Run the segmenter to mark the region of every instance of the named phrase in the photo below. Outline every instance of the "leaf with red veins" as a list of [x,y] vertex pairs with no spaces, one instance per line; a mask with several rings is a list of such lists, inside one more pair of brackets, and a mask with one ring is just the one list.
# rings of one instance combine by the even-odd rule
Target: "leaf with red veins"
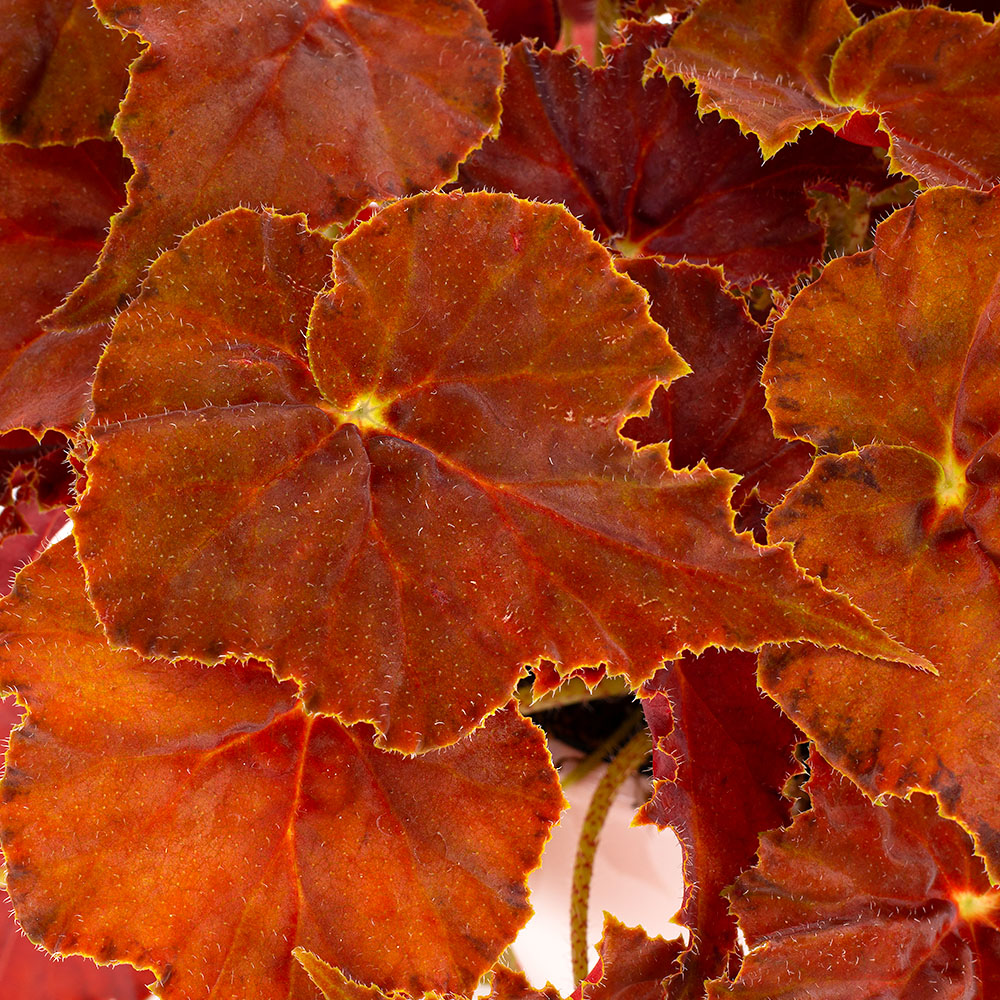
[[524,877],[535,867],[563,801],[541,732],[507,707],[467,740],[415,759],[373,748],[370,730],[306,714],[293,684],[280,683],[261,665],[225,663],[209,668],[190,661],[151,660],[109,647],[84,593],[84,579],[70,542],[55,546],[19,577],[12,596],[0,611],[0,686],[15,689],[30,711],[24,726],[12,735],[0,820],[10,893],[21,925],[34,941],[54,950],[128,962],[156,971],[163,1000],[311,1000],[318,995],[291,952],[301,946],[339,965],[353,978],[391,990],[469,992],[530,914]]
[[0,431],[24,427],[39,436],[49,427],[67,431],[84,420],[90,407],[90,385],[102,346],[111,329],[103,325],[68,333],[47,332],[38,321],[62,301],[93,267],[104,240],[109,218],[123,203],[129,167],[117,142],[94,141],[71,147],[55,146],[32,150],[16,144],[0,144],[0,253],[0,285],[4,290],[4,320],[0,330]]
[[889,133],[892,168],[914,176],[924,186],[955,184],[987,189],[1000,182],[1000,133],[995,126],[1000,114],[1000,26],[986,22],[979,14],[945,10],[931,6],[917,10],[894,10],[863,25],[844,42],[833,60],[830,89],[837,101],[881,114],[883,128]]
[[700,113],[716,111],[758,137],[765,160],[805,131],[821,124],[840,127],[853,111],[838,104],[829,91],[830,62],[841,41],[860,24],[844,0],[770,0],[765,5],[756,0],[705,0],[675,29],[668,46],[655,52],[649,66],[695,85]]
[[[0,979],[7,997],[30,1000],[145,1000],[153,977],[147,972],[138,972],[126,966],[99,967],[91,960],[76,956],[57,960],[35,946],[23,933],[10,913],[10,904],[5,891],[0,887]],[[5,700],[0,697],[0,746],[5,750],[9,731],[21,721],[22,715],[12,697]],[[0,759],[0,778],[5,766]],[[0,545],[0,562],[4,548]]]
[[106,320],[135,293],[150,261],[199,221],[241,205],[272,205],[282,212],[306,212],[313,227],[346,221],[369,202],[435,187],[454,177],[456,165],[498,124],[502,55],[472,0],[267,0],[249,6],[242,0],[174,0],[170,2],[96,0],[101,14],[149,43],[131,69],[131,81],[115,130],[136,167],[125,209],[115,217],[97,268],[49,320],[55,327],[70,328]]
[[1000,427],[1000,370],[997,366],[1000,314],[1000,195],[950,188],[929,192],[879,225],[873,250],[828,263],[819,280],[802,291],[775,327],[763,379],[778,434],[807,439],[827,451],[845,452],[873,442],[917,449],[939,461],[944,477],[956,475],[956,467],[974,466]]
[[390,206],[336,245],[333,289],[319,296],[310,319],[307,354],[302,338],[307,305],[324,280],[324,244],[296,220],[238,210],[198,228],[154,265],[142,295],[119,319],[95,383],[94,455],[75,522],[92,598],[113,640],[149,653],[212,660],[231,654],[267,658],[280,677],[299,680],[309,709],[375,725],[390,746],[407,752],[452,743],[507,700],[526,666],[548,658],[566,675],[601,664],[636,681],[651,676],[665,658],[708,644],[747,647],[799,637],[920,664],[845,602],[800,573],[786,548],[761,548],[732,529],[731,474],[704,469],[677,474],[656,447],[634,453],[615,430],[684,366],[648,313],[647,300],[563,207],[528,203],[503,195],[422,195]]
[[90,139],[110,139],[113,120],[127,87],[129,63],[139,54],[139,42],[103,25],[89,0],[0,0],[0,141],[39,146],[58,143],[70,145]]
[[97,8],[111,21],[149,43],[131,69],[131,81],[115,130],[136,167],[125,209],[116,216],[96,270],[50,319],[56,327],[73,328],[106,320],[135,293],[149,262],[201,220],[241,205],[271,205],[284,212],[305,212],[314,227],[347,220],[369,202],[432,188],[454,177],[456,166],[498,122],[502,56],[472,0],[268,0],[248,5],[242,0],[97,1]]
[[730,897],[750,949],[736,982],[711,984],[709,998],[741,1000],[925,1000],[989,1000],[1000,978],[1000,895],[991,885],[962,827],[937,815],[933,798],[917,794],[910,800],[876,805],[814,753],[807,787],[813,808],[797,816],[791,826],[762,836],[759,865],[738,879]]
[[[760,683],[835,765],[873,794],[932,791],[947,815],[956,817],[972,832],[993,876],[1000,880],[1000,783],[991,750],[1000,739],[997,661],[1000,654],[1000,581],[997,521],[1000,413],[1000,194],[943,188],[928,192],[880,225],[873,250],[829,264],[820,278],[798,296],[775,327],[765,378],[779,431],[800,434],[843,455],[825,455],[768,519],[769,537],[793,542],[798,563],[850,597],[908,646],[922,653],[940,669],[938,677],[796,645],[767,651],[761,659]],[[877,443],[853,452],[856,441]]]
[[693,986],[725,973],[736,945],[736,923],[721,892],[755,861],[759,833],[788,821],[788,804],[781,793],[787,779],[797,768],[793,755],[794,744],[800,737],[795,727],[758,690],[755,680],[756,657],[751,652],[708,650],[698,657],[688,655],[667,665],[640,690],[644,711],[653,741],[654,796],[639,813],[640,820],[675,831],[684,851],[685,896],[677,919],[692,930],[692,946],[681,954],[678,981]]
[[606,50],[607,64],[594,70],[569,52],[536,51],[524,42],[510,51],[503,92],[503,120],[498,137],[487,141],[461,168],[458,181],[465,190],[492,188],[543,201],[561,201],[600,238],[628,256],[657,254],[667,259],[724,265],[728,280],[745,286],[760,278],[786,289],[823,256],[824,229],[811,219],[809,190],[822,180],[845,187],[851,183],[880,190],[891,183],[876,154],[820,129],[762,165],[757,141],[740,134],[738,125],[711,116],[700,120],[695,96],[679,81],[655,77],[643,83],[645,65],[652,49],[665,43],[670,26],[626,24],[621,43]]
[[[616,260],[616,268],[649,291],[651,316],[667,330],[670,341],[694,370],[653,395],[650,415],[629,419],[621,433],[641,446],[669,441],[669,458],[675,468],[691,468],[704,461],[710,467],[727,469],[742,476],[731,501],[735,510],[756,511],[755,497],[765,505],[773,505],[808,471],[815,449],[807,443],[775,438],[759,375],[766,356],[768,333],[750,317],[744,299],[731,293],[717,269],[684,264],[662,265],[651,259]],[[762,529],[757,540],[765,541]]]

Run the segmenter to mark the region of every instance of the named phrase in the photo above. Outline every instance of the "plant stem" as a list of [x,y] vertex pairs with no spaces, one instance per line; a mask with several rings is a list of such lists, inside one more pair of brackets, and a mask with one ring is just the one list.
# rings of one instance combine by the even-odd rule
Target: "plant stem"
[[598,746],[576,764],[568,774],[560,779],[563,791],[577,783],[595,770],[626,741],[643,721],[642,709],[637,706],[626,718],[617,729]]
[[653,747],[648,729],[643,728],[636,733],[615,757],[595,789],[588,808],[578,844],[573,873],[570,914],[572,965],[574,981],[578,983],[587,976],[589,969],[587,953],[587,929],[590,889],[595,855],[602,829],[615,796],[628,776],[641,765]]

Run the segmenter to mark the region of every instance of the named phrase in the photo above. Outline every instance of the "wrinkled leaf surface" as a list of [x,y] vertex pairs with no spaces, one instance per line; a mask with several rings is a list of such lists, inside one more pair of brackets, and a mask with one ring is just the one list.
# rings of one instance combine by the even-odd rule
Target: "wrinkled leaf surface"
[[373,748],[370,731],[305,714],[292,685],[281,684],[257,664],[204,666],[188,661],[149,660],[108,646],[84,594],[84,579],[71,544],[56,545],[19,577],[13,595],[0,612],[0,687],[14,687],[30,709],[27,721],[12,737],[0,817],[9,888],[20,922],[32,940],[52,948],[155,969],[164,999],[305,1000],[318,994],[291,954],[300,945],[343,967],[351,976],[389,989],[469,991],[529,915],[524,877],[535,865],[561,806],[559,787],[541,733],[508,707],[472,737],[445,750],[413,759]]
[[261,656],[301,683],[308,708],[376,724],[390,746],[410,751],[452,742],[507,700],[525,665],[549,658],[565,674],[601,664],[636,681],[651,676],[664,658],[709,644],[755,648],[763,641],[799,638],[913,660],[842,600],[799,574],[786,549],[764,548],[733,532],[728,472],[672,472],[660,447],[634,452],[616,434],[627,415],[647,406],[653,388],[683,370],[638,287],[614,271],[607,254],[562,207],[529,204],[503,195],[425,195],[389,206],[337,245],[334,288],[318,297],[303,341],[307,310],[325,277],[325,245],[295,220],[237,210],[198,229],[155,265],[143,294],[120,318],[95,382],[95,450],[76,525],[93,600],[113,639],[151,654],[216,659],[228,654]]
[[238,205],[270,205],[287,212],[305,211],[315,226],[348,220],[368,202],[433,187],[452,178],[457,164],[498,121],[501,55],[472,0],[302,0],[268,0],[249,5],[240,0],[174,0],[170,2],[98,0],[98,8],[108,19],[150,43],[131,70],[131,82],[115,129],[136,169],[125,210],[115,218],[97,269],[52,320],[61,327],[76,327],[107,319],[135,290],[149,262],[198,222]]

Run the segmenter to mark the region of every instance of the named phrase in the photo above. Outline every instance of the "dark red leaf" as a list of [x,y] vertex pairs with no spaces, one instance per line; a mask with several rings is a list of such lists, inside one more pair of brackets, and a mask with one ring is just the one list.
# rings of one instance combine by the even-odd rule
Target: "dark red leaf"
[[515,44],[522,38],[533,38],[545,45],[554,47],[560,39],[561,19],[558,0],[478,0],[478,4],[485,14],[488,25],[498,41],[507,44]]
[[740,135],[738,125],[710,116],[699,120],[696,99],[679,80],[642,79],[649,52],[669,35],[669,25],[632,25],[624,27],[624,42],[608,50],[608,65],[594,70],[568,53],[540,52],[523,43],[511,50],[502,98],[504,111],[499,137],[487,141],[461,168],[459,179],[464,188],[508,191],[528,198],[562,202],[603,240],[627,255],[658,254],[673,262],[682,259],[724,265],[728,280],[746,286],[759,278],[786,289],[823,255],[823,228],[808,217],[812,204],[806,191],[821,181],[881,188],[890,184],[881,160],[872,152],[819,129],[762,165],[756,140]]
[[710,650],[697,657],[688,655],[668,665],[641,689],[644,711],[654,742],[654,796],[639,814],[644,821],[675,830],[684,852],[685,897],[678,919],[692,931],[692,946],[681,955],[677,989],[684,983],[697,997],[705,980],[725,973],[736,944],[736,926],[721,892],[755,861],[759,833],[788,821],[788,804],[781,794],[786,781],[797,767],[792,753],[799,732],[758,689],[755,680],[756,656],[748,652]]
[[[734,509],[754,510],[753,494],[766,506],[776,504],[787,490],[808,471],[815,449],[807,443],[775,438],[759,375],[767,353],[768,332],[751,318],[744,299],[731,293],[717,269],[687,265],[661,265],[652,259],[619,260],[615,266],[649,291],[651,316],[667,330],[670,341],[694,371],[655,392],[649,416],[631,418],[622,428],[622,434],[641,445],[669,441],[670,462],[675,468],[690,468],[703,461],[713,468],[726,468],[742,477],[731,498]],[[758,540],[763,541],[762,521],[755,517],[760,530]]]
[[109,327],[96,326],[65,334],[45,331],[38,321],[63,300],[93,267],[103,244],[110,216],[121,206],[130,169],[117,142],[94,141],[71,147],[53,146],[35,150],[12,144],[0,145],[0,285],[3,289],[5,308],[0,333],[0,430],[26,428],[39,435],[48,427],[69,431],[84,419],[90,406],[90,383]]

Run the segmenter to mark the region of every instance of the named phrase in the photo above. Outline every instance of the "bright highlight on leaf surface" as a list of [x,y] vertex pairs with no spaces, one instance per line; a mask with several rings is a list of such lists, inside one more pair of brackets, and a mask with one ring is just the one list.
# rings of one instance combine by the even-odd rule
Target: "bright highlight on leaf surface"
[[502,56],[472,0],[357,0],[332,6],[324,0],[263,0],[249,5],[242,0],[142,0],[135,2],[97,1],[98,9],[110,20],[150,43],[131,70],[131,83],[115,129],[136,168],[125,210],[115,218],[97,270],[56,315],[55,322],[68,328],[105,320],[134,292],[149,262],[201,220],[242,204],[271,205],[288,212],[304,211],[315,226],[349,219],[370,200],[408,194],[450,180],[458,163],[498,121]]
[[710,467],[729,469],[742,477],[731,498],[741,528],[754,527],[757,540],[764,541],[762,513],[780,500],[784,493],[808,471],[815,449],[805,442],[776,439],[758,374],[767,354],[767,331],[749,316],[745,301],[728,290],[718,269],[685,264],[663,265],[652,259],[616,260],[616,268],[649,291],[652,317],[666,329],[670,341],[694,371],[653,394],[650,415],[629,420],[621,432],[641,445],[669,441],[669,457],[674,468],[690,468],[703,461]]
[[209,668],[187,661],[150,660],[108,646],[84,595],[83,577],[70,544],[59,544],[19,576],[13,595],[0,612],[0,687],[14,687],[29,707],[28,721],[12,738],[0,818],[10,893],[25,932],[50,948],[150,967],[159,975],[165,1000],[315,999],[316,991],[291,954],[300,945],[344,968],[352,978],[390,988],[468,992],[528,917],[526,879],[562,806],[558,783],[540,732],[510,708],[499,713],[467,741],[416,759],[374,749],[369,729],[347,729],[332,719],[306,715],[292,685],[277,683],[266,669],[229,663]]
[[762,837],[759,866],[741,877],[731,892],[733,906],[751,949],[734,984],[713,984],[709,998],[743,1000],[856,1000],[863,997],[884,1000],[915,1000],[932,997],[944,1000],[990,1000],[1000,979],[1000,909],[969,838],[957,824],[939,817],[932,798],[922,795],[878,807],[814,753],[807,787],[813,808],[797,817],[788,829],[771,832]]
[[860,24],[842,0],[704,0],[676,29],[667,47],[656,52],[650,66],[695,84],[700,112],[718,111],[723,117],[737,120],[744,130],[757,134],[764,158],[772,157],[786,143],[795,141],[801,131],[824,123],[836,127],[845,123],[852,110],[838,105],[829,91],[830,61],[841,40]]
[[104,239],[109,217],[122,205],[129,168],[117,143],[93,141],[70,147],[50,147],[35,150],[12,144],[0,144],[0,285],[3,289],[3,320],[0,324],[0,431],[23,427],[39,435],[47,428],[69,430],[84,419],[89,408],[90,383],[109,327],[101,325],[70,333],[53,333],[43,329],[39,320],[62,301],[93,267]]
[[1000,131],[995,127],[1000,114],[1000,27],[986,23],[980,15],[929,7],[919,10],[897,10],[878,17],[851,35],[836,54],[832,67],[831,89],[837,101],[880,113],[891,138],[890,150],[894,168],[913,175],[924,185],[957,184],[987,189],[1000,181]]
[[764,378],[776,424],[785,434],[798,434],[843,455],[824,456],[768,520],[769,536],[794,542],[797,561],[872,613],[889,631],[937,665],[940,677],[802,647],[770,651],[762,658],[761,683],[832,761],[873,793],[927,790],[937,793],[946,814],[956,816],[972,831],[994,877],[1000,874],[1000,793],[994,749],[1000,739],[1000,692],[996,676],[1000,639],[1000,579],[998,575],[997,486],[1000,470],[996,433],[1000,430],[1000,319],[997,290],[1000,267],[1000,196],[937,188],[879,226],[873,251],[830,263],[819,280],[800,294],[775,329]]
[[650,51],[667,40],[665,26],[626,24],[621,43],[607,50],[607,65],[595,70],[566,52],[536,51],[523,42],[510,52],[503,92],[503,120],[498,138],[486,141],[460,169],[460,182],[466,190],[490,188],[540,200],[562,201],[602,240],[629,256],[658,254],[671,261],[686,260],[724,265],[727,279],[743,286],[759,278],[785,289],[823,256],[823,228],[808,217],[812,204],[806,192],[821,180],[846,187],[849,182],[878,189],[890,185],[884,166],[872,151],[819,131],[762,165],[758,145],[733,123],[698,116],[696,97],[678,80],[642,79]]
[[102,25],[90,0],[0,0],[0,141],[37,146],[53,143],[75,144],[88,139],[110,139],[112,121],[127,87],[129,62],[139,53],[137,40]]
[[562,207],[525,203],[505,195],[423,195],[388,207],[336,245],[334,289],[319,296],[310,320],[307,359],[302,332],[313,293],[324,281],[324,243],[294,220],[237,210],[199,228],[153,266],[143,294],[119,319],[95,381],[94,453],[76,524],[92,598],[113,639],[148,653],[212,660],[228,654],[265,657],[281,677],[299,680],[309,709],[373,723],[392,748],[410,751],[451,743],[508,700],[525,665],[547,658],[564,674],[602,664],[636,682],[652,675],[664,658],[709,645],[748,647],[799,638],[920,664],[842,599],[802,575],[785,549],[761,548],[733,530],[728,502],[734,478],[726,472],[670,470],[660,447],[635,453],[615,433],[629,414],[647,406],[654,387],[684,370],[636,286],[613,270],[608,255]]
[[722,893],[755,860],[760,832],[788,822],[788,804],[780,792],[796,766],[793,751],[798,731],[758,690],[754,675],[756,659],[752,652],[708,650],[698,657],[688,655],[669,664],[641,688],[643,708],[653,741],[654,795],[639,813],[641,820],[674,830],[684,851],[685,898],[677,919],[692,931],[691,947],[682,952],[671,989],[678,995],[700,995],[704,981],[726,973],[737,949],[736,926]]

